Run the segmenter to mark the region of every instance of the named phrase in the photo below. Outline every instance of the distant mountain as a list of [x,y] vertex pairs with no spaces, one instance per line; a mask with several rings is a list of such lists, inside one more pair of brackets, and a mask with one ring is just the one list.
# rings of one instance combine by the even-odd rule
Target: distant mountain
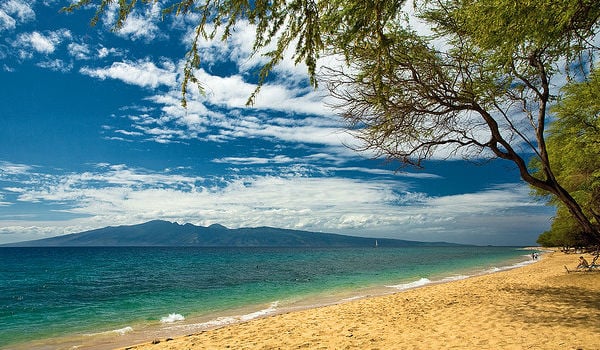
[[207,247],[370,247],[374,247],[376,243],[381,247],[440,246],[455,246],[456,244],[441,242],[421,242],[380,238],[371,238],[348,236],[344,235],[265,227],[229,229],[221,225],[216,224],[206,227],[193,225],[188,223],[183,225],[166,221],[157,220],[136,225],[109,227],[44,239],[7,244],[2,246],[23,247],[89,246],[184,246]]

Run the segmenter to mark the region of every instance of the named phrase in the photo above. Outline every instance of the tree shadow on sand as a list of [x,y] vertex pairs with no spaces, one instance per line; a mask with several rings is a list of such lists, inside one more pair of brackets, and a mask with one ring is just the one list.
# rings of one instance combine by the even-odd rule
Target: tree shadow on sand
[[555,325],[559,324],[571,327],[582,327],[591,332],[600,332],[600,294],[594,291],[589,289],[571,286],[550,287],[542,288],[522,286],[512,286],[504,289],[511,293],[517,294],[522,297],[523,302],[513,304],[506,310],[513,317],[517,318],[526,323],[548,325]]

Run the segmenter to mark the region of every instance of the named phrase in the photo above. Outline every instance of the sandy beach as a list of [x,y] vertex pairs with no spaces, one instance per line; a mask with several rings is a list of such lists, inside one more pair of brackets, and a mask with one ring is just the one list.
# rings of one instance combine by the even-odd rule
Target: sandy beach
[[[384,296],[366,298],[328,306],[276,315],[182,337],[157,339],[152,342],[128,347],[123,349],[149,350],[170,349],[176,350],[191,349],[562,349],[600,349],[600,271],[567,273],[564,267],[575,268],[579,254],[545,253],[539,262],[519,268],[442,284],[436,284]],[[586,254],[590,262],[593,256]]]

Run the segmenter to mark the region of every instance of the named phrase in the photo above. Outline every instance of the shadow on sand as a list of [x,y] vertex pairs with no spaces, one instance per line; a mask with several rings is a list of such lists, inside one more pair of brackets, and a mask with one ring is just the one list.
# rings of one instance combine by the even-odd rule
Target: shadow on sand
[[[518,294],[523,297],[524,303],[515,304],[506,311],[512,314],[512,316],[526,323],[548,325],[548,326],[560,324],[570,327],[581,327],[585,328],[591,332],[600,332],[600,295],[592,290],[584,288],[571,286],[564,286],[541,288],[522,286],[514,286],[505,289],[511,293]],[[590,283],[600,283],[600,275],[596,276],[589,276],[583,278],[590,278]]]

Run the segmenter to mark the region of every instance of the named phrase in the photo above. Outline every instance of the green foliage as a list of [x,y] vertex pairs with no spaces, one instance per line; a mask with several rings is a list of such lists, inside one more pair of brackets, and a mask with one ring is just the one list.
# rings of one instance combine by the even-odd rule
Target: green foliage
[[582,41],[594,34],[600,14],[600,8],[596,0],[525,0],[521,1],[507,0],[473,1],[461,0],[463,1],[444,1],[431,10],[425,11],[425,17],[440,25],[435,28],[439,33],[454,34],[463,39],[467,38],[483,50],[494,53],[495,62],[510,70],[513,59],[520,58],[526,59],[537,50],[545,50],[548,58],[555,60],[566,55],[572,59],[577,53],[577,46],[585,45]]
[[[549,156],[556,178],[580,204],[585,213],[597,224],[600,213],[600,71],[596,70],[590,74],[589,78],[581,82],[572,82],[564,87],[564,96],[553,109],[557,119],[550,125],[546,139]],[[573,219],[567,214],[563,204],[554,197],[550,196],[549,202],[559,207],[559,214],[555,218],[549,235],[560,237],[568,237],[567,241],[577,241],[581,244],[581,239],[574,236],[580,229],[573,227]],[[537,191],[538,196],[549,195],[543,191]]]
[[566,209],[564,206],[560,206],[556,216],[553,221],[550,230],[543,232],[538,238],[537,243],[545,247],[582,247],[592,245],[594,242],[589,239],[589,237],[582,232],[580,225]]

